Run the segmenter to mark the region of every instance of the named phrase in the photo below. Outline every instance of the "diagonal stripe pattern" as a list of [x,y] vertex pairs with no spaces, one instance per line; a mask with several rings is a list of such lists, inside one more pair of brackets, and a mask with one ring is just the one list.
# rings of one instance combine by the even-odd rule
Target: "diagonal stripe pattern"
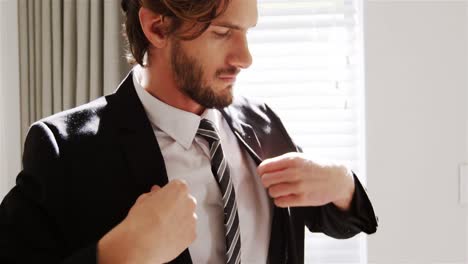
[[240,259],[241,253],[240,248],[241,244],[239,220],[234,188],[230,175],[230,171],[221,146],[219,136],[213,123],[206,119],[202,119],[198,130],[196,134],[207,140],[209,142],[211,166],[213,174],[216,179],[222,195],[224,211],[224,220],[226,244],[226,254],[227,264],[236,264],[240,263]]

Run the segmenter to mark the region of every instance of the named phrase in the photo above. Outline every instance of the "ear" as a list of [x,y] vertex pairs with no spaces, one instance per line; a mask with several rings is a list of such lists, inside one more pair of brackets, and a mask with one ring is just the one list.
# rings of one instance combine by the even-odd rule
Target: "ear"
[[168,19],[164,19],[162,15],[156,13],[142,6],[139,11],[139,18],[141,27],[143,32],[148,40],[154,47],[158,48],[162,48],[166,46],[168,41],[168,37],[166,33]]

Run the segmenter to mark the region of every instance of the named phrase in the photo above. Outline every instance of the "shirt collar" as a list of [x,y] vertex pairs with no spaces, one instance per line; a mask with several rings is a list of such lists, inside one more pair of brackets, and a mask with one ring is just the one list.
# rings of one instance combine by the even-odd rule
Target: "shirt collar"
[[174,107],[163,102],[149,93],[141,86],[139,82],[137,66],[133,69],[133,82],[138,96],[152,125],[167,134],[186,149],[190,148],[196,135],[201,119],[204,118],[208,119],[214,123],[219,131],[221,114],[216,109],[206,109],[201,116]]

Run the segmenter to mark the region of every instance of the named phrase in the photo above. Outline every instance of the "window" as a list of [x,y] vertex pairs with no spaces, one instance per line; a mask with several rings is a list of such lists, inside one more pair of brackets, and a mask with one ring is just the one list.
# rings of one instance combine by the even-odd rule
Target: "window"
[[[236,92],[259,99],[269,104],[281,118],[289,132],[306,153],[318,158],[334,160],[347,164],[359,175],[361,181],[365,182],[364,171],[364,140],[363,111],[362,52],[360,12],[360,0],[259,0],[259,21],[257,27],[249,33],[249,45],[254,61],[253,66],[240,75],[236,87]],[[336,240],[321,234],[312,234],[306,230],[305,263],[367,263],[365,236],[360,235],[348,240]]]

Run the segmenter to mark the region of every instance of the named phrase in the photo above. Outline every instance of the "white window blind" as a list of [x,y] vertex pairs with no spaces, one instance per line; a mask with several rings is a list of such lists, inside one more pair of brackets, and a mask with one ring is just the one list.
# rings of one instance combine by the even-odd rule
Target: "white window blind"
[[[362,52],[360,13],[360,0],[259,0],[259,21],[257,27],[249,33],[249,46],[254,62],[252,66],[241,74],[236,85],[236,92],[259,99],[270,105],[283,121],[288,131],[306,153],[324,160],[332,160],[347,164],[359,175],[360,179],[364,181],[363,103],[362,60]],[[366,241],[364,236],[360,235],[348,240],[337,240],[318,233],[312,234],[306,230],[305,263],[367,263]]]

